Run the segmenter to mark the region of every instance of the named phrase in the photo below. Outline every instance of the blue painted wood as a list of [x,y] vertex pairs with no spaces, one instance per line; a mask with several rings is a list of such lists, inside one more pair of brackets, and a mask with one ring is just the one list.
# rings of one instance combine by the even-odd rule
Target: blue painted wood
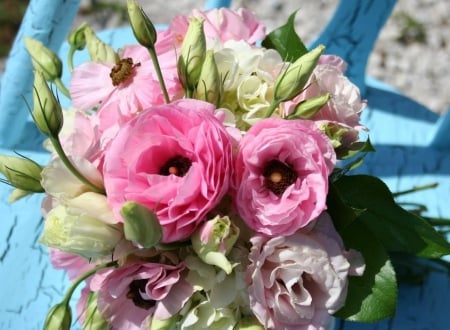
[[[357,171],[380,176],[395,191],[408,189],[413,186],[438,181],[442,182],[438,188],[402,197],[402,201],[426,204],[429,209],[428,216],[450,217],[450,205],[447,200],[450,195],[450,156],[447,129],[450,125],[450,116],[440,117],[416,102],[405,97],[389,86],[378,81],[365,77],[366,62],[378,34],[396,1],[342,0],[337,12],[316,43],[325,43],[328,53],[337,53],[349,62],[349,76],[361,87],[370,106],[364,113],[362,122],[370,128],[370,136],[378,152],[368,155],[366,163]],[[59,301],[68,282],[63,273],[52,269],[49,263],[46,249],[37,242],[43,221],[38,215],[40,196],[34,196],[10,206],[6,201],[11,190],[4,186],[0,186],[0,213],[2,217],[0,224],[0,294],[8,299],[0,299],[0,329],[41,329],[46,312],[50,306]],[[448,329],[450,298],[450,277],[446,268],[429,269],[419,286],[405,283],[400,284],[398,311],[396,318],[373,324],[365,324],[337,321],[336,329],[355,330],[396,329]],[[3,119],[17,115],[10,107],[5,108],[0,100],[0,154],[11,153],[11,145],[17,146],[20,152],[45,164],[49,158],[40,145],[41,141],[32,124],[23,117],[12,121]],[[135,40],[128,28],[121,28],[102,32],[101,38],[117,47]],[[7,63],[13,76],[12,62],[17,74],[29,64],[28,60],[12,57]],[[62,17],[73,17],[76,5],[66,10],[66,16],[56,11],[52,15],[56,15],[49,21],[60,22]],[[207,1],[207,7],[229,5],[230,1]],[[62,59],[66,57],[68,47],[64,44],[60,52]],[[3,76],[1,99],[5,97],[4,86],[8,78]],[[43,0],[31,0],[31,8]],[[48,15],[48,9],[44,12],[31,11],[37,14]],[[60,0],[59,3],[72,3],[76,1]],[[9,136],[12,131],[17,131],[17,135]],[[62,78],[67,81],[66,75]]]

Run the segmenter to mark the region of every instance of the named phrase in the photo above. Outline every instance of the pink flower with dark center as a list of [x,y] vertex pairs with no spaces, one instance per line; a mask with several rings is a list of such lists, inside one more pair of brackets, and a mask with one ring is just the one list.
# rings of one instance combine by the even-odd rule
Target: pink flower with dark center
[[149,317],[163,320],[176,315],[193,293],[193,288],[185,279],[183,273],[185,269],[184,264],[172,265],[153,263],[137,263],[123,266],[107,273],[103,280],[98,282],[91,282],[91,288],[98,293],[97,301],[99,310],[102,315],[111,325],[115,329],[142,329],[143,322],[148,322]]
[[105,153],[104,179],[108,200],[113,210],[120,220],[120,209],[125,201],[132,201],[140,203],[155,211],[163,230],[163,242],[171,242],[188,239],[200,223],[204,221],[206,214],[214,208],[228,190],[232,167],[232,144],[224,126],[214,115],[214,106],[205,102],[189,99],[174,102],[168,105],[150,108],[123,126]]
[[346,251],[341,238],[334,228],[330,216],[324,212],[315,223],[311,230],[301,230],[288,237],[276,237],[270,238],[259,236],[251,238],[252,247],[249,255],[250,263],[247,273],[247,280],[249,287],[250,307],[257,318],[266,329],[289,330],[306,330],[325,329],[330,320],[330,315],[340,309],[344,304],[347,296],[348,276],[361,276],[365,267],[362,255],[354,250]]
[[328,191],[328,177],[333,169],[336,161],[335,153],[329,139],[315,125],[313,121],[295,120],[287,120],[272,118],[260,121],[249,130],[240,142],[236,163],[234,187],[235,191],[235,203],[239,214],[251,229],[269,236],[290,235],[314,220],[320,213],[326,209],[326,199]]

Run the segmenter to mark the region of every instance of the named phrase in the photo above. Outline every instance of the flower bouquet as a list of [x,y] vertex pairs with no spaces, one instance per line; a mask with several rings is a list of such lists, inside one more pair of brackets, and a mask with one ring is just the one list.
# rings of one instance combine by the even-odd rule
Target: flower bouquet
[[[102,41],[87,24],[70,33],[69,69],[72,74],[68,88],[61,82],[62,61],[39,41],[27,38],[26,43],[35,71],[31,114],[37,127],[47,138],[45,145],[52,157],[46,166],[21,156],[0,156],[0,169],[7,183],[15,187],[9,200],[14,201],[33,193],[45,193],[42,208],[45,223],[40,242],[48,247],[53,267],[65,270],[73,283],[62,300],[48,312],[45,329],[68,329],[72,324],[71,299],[76,288],[83,287],[76,308],[76,320],[87,329],[326,329],[333,317],[371,323],[394,315],[398,287],[391,258],[394,253],[435,259],[450,253],[450,244],[423,218],[400,207],[385,184],[374,176],[350,174],[373,149],[359,117],[365,106],[358,89],[345,75],[346,63],[337,56],[324,54],[324,45],[308,51],[294,29],[294,13],[284,25],[269,33],[251,12],[244,9],[193,10],[189,16],[176,16],[164,30],[157,30],[135,1],[128,0],[129,19],[138,44],[125,45],[118,51]],[[72,100],[72,107],[63,111],[53,86]],[[74,67],[72,57],[85,48],[91,60]]]

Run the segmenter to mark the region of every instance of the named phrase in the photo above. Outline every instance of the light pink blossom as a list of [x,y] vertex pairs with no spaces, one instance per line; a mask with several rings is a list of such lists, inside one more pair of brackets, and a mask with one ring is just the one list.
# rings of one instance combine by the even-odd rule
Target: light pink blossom
[[310,119],[318,122],[319,126],[330,122],[348,131],[340,142],[346,147],[358,139],[358,132],[366,128],[360,122],[360,116],[363,109],[367,103],[361,99],[359,88],[350,81],[344,74],[347,65],[342,59],[337,56],[326,55],[321,57],[309,80],[304,91],[291,101],[282,104],[284,114],[287,115],[293,112],[297,104],[303,101],[330,92],[331,98],[327,104],[315,115]]
[[126,329],[130,330],[141,329],[147,329],[148,317],[164,320],[179,312],[193,292],[193,288],[185,279],[183,273],[185,269],[184,264],[172,265],[147,262],[126,265],[103,274],[104,278],[100,281],[91,281],[91,288],[98,293],[97,301],[99,310],[102,315],[111,325],[115,329]]
[[364,262],[360,253],[355,251],[346,251],[339,235],[334,228],[330,216],[324,212],[311,230],[299,231],[290,236],[269,238],[258,236],[251,239],[252,247],[249,256],[251,263],[247,271],[249,285],[250,307],[255,315],[265,328],[280,330],[304,330],[325,329],[330,320],[330,314],[336,312],[344,305],[347,293],[348,275],[362,275],[364,268]]
[[235,169],[235,203],[239,214],[251,229],[269,236],[289,235],[311,222],[326,208],[326,199],[328,191],[328,177],[334,167],[336,159],[334,151],[328,138],[311,121],[270,118],[260,121],[249,130],[240,142]]
[[243,8],[233,10],[226,8],[219,8],[206,11],[202,11],[195,9],[187,16],[176,16],[171,22],[168,30],[177,35],[179,39],[183,39],[186,33],[188,25],[188,19],[192,17],[205,19],[204,28],[206,38],[213,43],[217,41],[223,43],[230,40],[238,41],[243,40],[250,44],[254,44],[259,41],[265,38],[265,26],[259,22],[253,12]]
[[134,201],[142,204],[155,211],[163,230],[163,242],[172,242],[187,239],[205,218],[206,214],[214,208],[228,190],[231,173],[232,145],[229,137],[223,125],[214,115],[214,106],[205,102],[190,99],[177,101],[170,104],[148,109],[122,127],[106,152],[104,171],[104,179],[109,203],[120,219],[120,209],[125,201]]

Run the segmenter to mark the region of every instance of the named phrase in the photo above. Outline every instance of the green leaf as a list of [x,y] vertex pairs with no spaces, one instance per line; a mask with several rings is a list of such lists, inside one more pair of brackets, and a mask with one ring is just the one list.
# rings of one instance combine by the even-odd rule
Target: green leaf
[[335,227],[338,232],[345,228],[353,222],[364,210],[355,209],[349,206],[344,203],[340,194],[338,190],[334,186],[334,184],[330,181],[329,189],[327,197],[327,205],[328,211],[331,215],[332,213],[333,223]]
[[343,231],[341,233],[344,243],[347,248],[352,248],[362,253],[366,267],[363,276],[353,276],[349,277],[349,284],[347,297],[345,306],[334,314],[337,317],[360,322],[373,322],[394,316],[397,302],[397,285],[395,273],[388,255],[385,249],[363,222],[355,221]]
[[334,182],[335,186],[342,198],[345,204],[353,208],[367,210],[360,215],[358,220],[361,220],[367,227],[379,240],[384,247],[390,252],[400,252],[409,253],[417,256],[431,258],[438,258],[450,254],[450,243],[429,224],[422,218],[414,214],[407,211],[396,204],[388,187],[378,178],[366,175],[357,175],[353,176],[345,176]]
[[281,56],[284,60],[289,62],[293,62],[301,56],[307,53],[308,50],[296,32],[294,24],[297,11],[290,15],[286,24],[276,29],[267,35],[265,39],[262,42],[262,46],[269,49],[275,49]]
[[126,239],[139,244],[146,248],[152,247],[159,243],[162,237],[162,229],[155,213],[144,206],[135,202],[125,202],[121,209],[121,214],[124,219],[124,233]]

